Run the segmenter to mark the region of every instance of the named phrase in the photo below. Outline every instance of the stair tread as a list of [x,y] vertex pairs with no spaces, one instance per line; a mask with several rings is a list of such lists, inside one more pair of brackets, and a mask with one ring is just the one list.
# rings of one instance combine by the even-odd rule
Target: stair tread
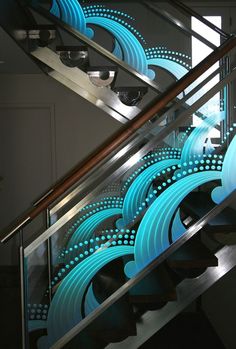
[[[201,192],[193,192],[184,200],[184,209],[197,218],[197,219],[202,217],[210,211],[216,204],[212,201],[209,193]],[[205,226],[204,230],[216,232],[236,231],[236,219],[235,217],[236,213],[234,209],[227,207],[214,218]]]
[[61,45],[59,46],[60,45],[56,46],[56,50],[57,52],[60,51],[85,51],[87,50],[87,46],[81,45]]
[[217,258],[200,240],[198,236],[190,240],[176,251],[170,256],[168,258],[168,265],[173,268],[203,268],[213,266],[217,266],[218,262]]

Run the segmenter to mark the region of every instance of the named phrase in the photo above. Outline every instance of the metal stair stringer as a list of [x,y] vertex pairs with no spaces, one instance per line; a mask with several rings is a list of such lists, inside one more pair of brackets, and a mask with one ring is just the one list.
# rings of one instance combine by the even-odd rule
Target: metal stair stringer
[[60,60],[59,56],[48,47],[39,47],[30,53],[32,56],[52,69],[47,74],[70,89],[86,99],[93,104],[99,107],[122,123],[126,123],[127,121],[132,119],[142,111],[137,107],[131,107],[127,106],[120,101],[116,93],[107,88],[98,88],[91,82],[87,74],[78,68],[70,68],[64,65]]

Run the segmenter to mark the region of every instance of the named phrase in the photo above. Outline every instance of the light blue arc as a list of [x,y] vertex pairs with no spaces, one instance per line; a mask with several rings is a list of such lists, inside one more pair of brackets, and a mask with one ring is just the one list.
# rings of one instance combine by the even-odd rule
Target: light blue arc
[[[93,31],[89,28],[87,28],[86,21],[86,19],[84,15],[83,10],[80,4],[77,0],[53,0],[53,3],[50,12],[54,15],[58,17],[61,15],[62,16],[61,20],[79,31],[85,35],[91,38],[93,35]],[[58,5],[59,7],[60,5],[60,11],[59,9]]]
[[131,222],[134,218],[138,209],[142,204],[145,200],[147,193],[153,179],[153,176],[157,175],[160,172],[170,167],[179,163],[180,159],[169,159],[167,160],[163,160],[152,165],[142,172],[133,182],[129,188],[125,196],[123,206],[123,222],[124,226]]
[[141,44],[137,38],[130,31],[120,24],[108,18],[94,17],[87,18],[87,23],[95,25],[102,27],[111,33],[115,37],[119,44],[123,52],[124,56],[124,61],[131,66],[136,70],[152,79],[154,78],[153,71],[149,70],[148,66],[145,52]]
[[71,237],[68,243],[67,249],[71,248],[72,247],[82,241],[90,239],[93,235],[94,230],[103,222],[107,219],[117,215],[121,215],[122,213],[122,209],[118,208],[113,208],[109,209],[105,209],[101,211],[96,213],[85,220],[76,230]]
[[157,257],[170,246],[169,237],[169,228],[171,220],[179,205],[182,201],[189,193],[200,185],[213,180],[221,179],[221,172],[217,171],[204,172],[196,173],[182,179],[175,183],[159,196],[150,207],[143,218],[137,232],[135,244],[134,262],[130,262],[127,264],[125,270],[128,277],[134,275],[141,270],[154,259]]
[[50,306],[48,314],[47,325],[48,336],[41,337],[39,341],[39,349],[48,349],[58,340],[82,320],[82,315],[81,310],[84,294],[93,277],[101,268],[113,260],[122,256],[133,254],[134,248],[130,246],[120,246],[116,247],[108,248],[92,255],[83,261],[66,276],[59,286]]

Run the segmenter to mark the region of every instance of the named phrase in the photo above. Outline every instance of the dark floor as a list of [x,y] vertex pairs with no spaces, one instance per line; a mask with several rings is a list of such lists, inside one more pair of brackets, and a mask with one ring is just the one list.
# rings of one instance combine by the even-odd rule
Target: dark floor
[[3,266],[5,267],[0,267],[0,309],[1,313],[0,320],[0,330],[1,328],[0,337],[0,349],[21,349],[21,339],[20,335],[21,331],[21,320],[20,297],[20,288],[19,271],[17,267],[7,267]]

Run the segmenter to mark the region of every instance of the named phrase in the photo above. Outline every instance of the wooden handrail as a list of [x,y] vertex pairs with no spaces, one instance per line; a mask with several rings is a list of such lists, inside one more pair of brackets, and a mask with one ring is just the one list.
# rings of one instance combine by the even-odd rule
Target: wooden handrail
[[13,237],[17,231],[28,223],[46,209],[57,199],[92,170],[94,166],[98,165],[102,161],[112,152],[115,150],[149,120],[158,113],[161,112],[164,107],[182,92],[199,77],[226,54],[236,46],[236,36],[232,36],[227,40],[194,68],[188,72],[185,76],[167,89],[162,95],[155,99],[151,106],[143,111],[134,119],[128,123],[112,137],[101,146],[98,150],[93,153],[64,178],[55,185],[41,201],[39,201],[38,205],[29,210],[26,215],[17,220],[15,225],[0,235],[0,240],[3,244]]

